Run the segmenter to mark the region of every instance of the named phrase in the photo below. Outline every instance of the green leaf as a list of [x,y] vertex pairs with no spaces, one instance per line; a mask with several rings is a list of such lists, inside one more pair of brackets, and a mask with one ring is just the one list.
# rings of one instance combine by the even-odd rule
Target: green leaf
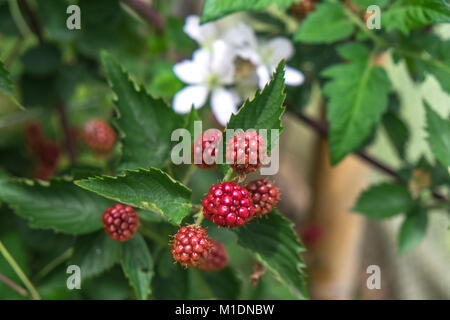
[[372,186],[367,190],[363,191],[360,195],[352,211],[364,214],[366,217],[374,219],[381,219],[386,218],[409,211],[413,205],[413,201],[406,186],[393,183],[384,183]]
[[174,130],[178,128],[183,128],[184,124],[183,117],[177,114],[170,108],[166,105],[162,99],[155,99],[151,96],[142,88],[136,85],[131,79],[129,74],[106,52],[101,52],[102,62],[107,74],[109,82],[117,97],[116,103],[118,114],[118,118],[115,123],[121,134],[120,137],[122,144],[122,157],[120,165],[120,169],[128,169],[147,168],[150,166],[159,167],[163,167],[170,156],[171,148],[172,144],[171,139],[171,135]]
[[133,238],[123,243],[122,248],[122,269],[129,280],[131,285],[135,290],[138,299],[146,300],[151,291],[150,283],[154,274],[154,263],[146,244],[145,241],[139,233],[136,233]]
[[185,216],[189,214],[191,208],[190,201],[191,190],[175,180],[161,170],[154,168],[147,170],[143,169],[133,170],[125,170],[123,174],[116,177],[108,176],[103,176],[79,180],[74,182],[79,186],[93,192],[95,192],[103,196],[125,204],[158,213],[166,217],[174,224],[179,225]]
[[428,222],[428,217],[425,208],[417,207],[407,214],[405,219],[401,227],[398,238],[399,249],[400,253],[404,253],[414,248],[421,242],[425,235]]
[[373,5],[378,5],[379,7],[383,7],[387,5],[388,4],[390,0],[353,0],[353,2],[361,8],[365,10],[370,6]]
[[301,268],[305,267],[299,253],[305,250],[293,229],[293,224],[275,210],[268,214],[266,218],[257,219],[239,228],[231,229],[238,235],[238,244],[255,254],[258,260],[269,270],[270,270],[279,281],[290,288],[295,294],[305,296],[305,286],[304,277]]
[[406,145],[409,138],[409,129],[405,122],[394,112],[388,112],[383,116],[382,123],[389,138],[396,151],[401,159],[405,158],[406,152]]
[[56,71],[61,64],[61,53],[57,47],[53,45],[49,44],[41,44],[30,48],[23,54],[21,58],[25,68],[26,72],[34,76],[46,76]]
[[192,138],[192,144],[196,138],[199,138],[194,136],[194,122],[197,121],[201,121],[201,119],[197,111],[194,107],[192,107],[190,112],[187,117],[186,120],[184,128],[188,130],[189,130],[190,133]]
[[327,118],[330,125],[330,140],[331,160],[332,164],[336,164],[362,144],[371,133],[373,128],[380,120],[388,105],[388,94],[391,89],[391,83],[384,69],[373,65],[373,56],[364,45],[349,43],[339,47],[338,51],[344,58],[353,60],[349,63],[341,63],[330,67],[323,71],[322,75],[331,79],[324,87],[323,92],[329,99],[327,107]]
[[240,129],[244,130],[253,129],[257,130],[262,129],[267,129],[268,142],[267,142],[269,151],[271,149],[270,142],[270,129],[276,129],[282,132],[284,128],[281,123],[281,117],[285,110],[283,105],[286,95],[284,92],[285,88],[284,75],[285,62],[281,61],[277,67],[272,80],[264,87],[262,91],[257,90],[253,99],[254,100],[246,100],[237,113],[232,115],[226,127],[226,130],[233,129],[235,130]]
[[77,265],[80,267],[82,278],[85,279],[98,275],[111,268],[115,264],[120,261],[120,242],[113,240],[102,230],[93,234],[82,236],[77,238],[74,249],[74,253],[70,263]]
[[340,3],[336,3],[320,3],[313,12],[309,14],[294,36],[294,40],[306,43],[330,43],[347,38],[353,33],[355,27],[352,21],[346,16],[345,9]]
[[19,102],[17,100],[14,94],[12,81],[11,81],[9,72],[6,70],[4,65],[2,61],[0,61],[0,91],[4,94],[19,107],[23,108]]
[[277,4],[279,8],[284,8],[289,6],[295,2],[300,2],[300,0],[251,0],[253,1],[245,0],[205,0],[201,18],[201,23],[203,23],[215,20],[235,12],[249,10],[261,10],[266,8],[272,4]]
[[441,118],[427,103],[425,103],[426,115],[426,121],[427,125],[426,129],[428,134],[428,138],[427,139],[433,153],[440,163],[446,168],[450,168],[450,123],[449,119],[446,120]]
[[241,282],[234,271],[231,267],[227,267],[219,271],[211,271],[205,272],[201,271],[203,277],[213,293],[215,298],[229,300],[235,300],[239,298],[240,291],[241,287]]
[[411,30],[424,27],[432,24],[450,22],[450,7],[445,1],[439,0],[399,0],[394,2],[392,6],[387,11],[382,13],[382,22],[383,26],[388,32],[395,29],[398,29],[407,36]]
[[37,228],[52,229],[58,232],[73,234],[85,234],[100,229],[102,226],[101,217],[106,208],[111,206],[111,202],[90,192],[81,189],[75,186],[71,181],[59,180],[53,180],[48,183],[29,180],[0,179],[0,198],[10,206],[16,214],[29,220],[29,226]]

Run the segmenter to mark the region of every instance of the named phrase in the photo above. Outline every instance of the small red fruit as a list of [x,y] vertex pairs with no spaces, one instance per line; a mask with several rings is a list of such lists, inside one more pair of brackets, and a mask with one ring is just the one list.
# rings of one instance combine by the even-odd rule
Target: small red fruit
[[208,195],[202,200],[203,212],[204,216],[209,219],[217,225],[229,228],[241,226],[252,219],[253,215],[253,202],[249,193],[246,189],[233,182],[225,182],[225,183],[214,185],[210,188]]
[[139,223],[139,219],[137,214],[132,207],[120,204],[115,204],[114,206],[107,208],[102,217],[102,220],[105,232],[113,239],[122,242],[129,240],[133,236],[137,229]]
[[211,245],[211,250],[208,256],[199,263],[199,268],[204,271],[210,271],[214,270],[217,271],[225,268],[228,263],[228,255],[226,250],[223,244],[215,240],[211,239],[212,247]]
[[113,147],[116,141],[116,133],[112,127],[108,123],[103,120],[99,119],[94,119],[89,121],[85,124],[84,131],[84,136],[86,144],[95,152],[98,154],[104,154],[110,151]]
[[246,187],[251,195],[254,205],[254,213],[255,217],[260,217],[270,212],[279,200],[279,190],[272,182],[265,178],[255,181],[250,182]]
[[[217,129],[208,129],[196,140],[192,146],[192,150],[193,160],[194,164],[200,168],[205,169],[214,169],[216,166],[216,155],[222,135],[221,131]],[[202,163],[195,163],[200,161]]]
[[196,225],[188,225],[180,228],[173,238],[172,247],[171,252],[175,261],[179,262],[186,267],[190,265],[198,265],[201,259],[207,258],[211,248],[211,241],[208,237],[205,229]]
[[228,141],[226,149],[226,157],[227,161],[234,170],[239,173],[246,173],[255,171],[261,166],[266,154],[266,145],[264,139],[255,131],[248,132],[245,132],[236,136]]

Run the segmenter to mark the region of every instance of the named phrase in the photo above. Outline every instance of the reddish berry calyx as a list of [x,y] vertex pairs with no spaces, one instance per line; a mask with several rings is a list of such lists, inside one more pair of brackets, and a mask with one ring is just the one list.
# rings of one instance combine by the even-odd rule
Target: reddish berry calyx
[[221,131],[217,129],[208,129],[196,140],[192,146],[193,163],[200,168],[205,169],[214,169],[216,166],[216,155],[222,135]]
[[272,182],[265,178],[250,182],[246,187],[250,194],[253,201],[253,205],[254,213],[255,217],[260,217],[270,212],[279,200],[279,190]]
[[133,236],[137,229],[139,223],[139,219],[137,214],[132,207],[120,204],[115,204],[114,206],[107,208],[102,217],[102,220],[105,232],[113,239],[122,242],[129,240]]
[[99,119],[94,119],[89,121],[85,124],[84,131],[84,136],[86,144],[95,152],[100,155],[104,154],[110,151],[113,147],[116,141],[116,133],[112,127],[108,123],[103,120]]
[[234,170],[239,173],[247,173],[255,171],[261,166],[266,154],[266,145],[264,139],[255,131],[248,132],[245,132],[234,137],[227,142],[226,151],[226,157],[227,161]]
[[214,185],[210,188],[208,195],[202,200],[203,212],[204,216],[209,219],[217,225],[229,228],[241,226],[252,219],[253,215],[253,202],[249,193],[246,189],[233,182],[225,182],[225,183]]
[[223,244],[215,240],[211,239],[212,247],[211,245],[211,250],[208,256],[204,259],[202,259],[199,265],[199,268],[204,271],[217,271],[222,269],[226,267],[228,263],[228,255],[226,250]]
[[202,259],[206,259],[211,249],[211,242],[207,235],[206,230],[199,226],[195,225],[188,225],[180,228],[173,238],[171,253],[172,253],[174,260],[186,267],[190,265],[198,265]]

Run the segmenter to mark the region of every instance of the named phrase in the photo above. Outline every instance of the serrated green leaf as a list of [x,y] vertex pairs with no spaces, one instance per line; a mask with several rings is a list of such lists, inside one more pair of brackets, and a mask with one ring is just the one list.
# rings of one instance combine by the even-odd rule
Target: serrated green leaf
[[254,253],[259,261],[269,270],[270,270],[279,281],[290,288],[296,294],[300,296],[306,296],[305,287],[304,276],[302,272],[303,263],[299,253],[305,250],[293,229],[293,223],[288,220],[275,210],[267,214],[267,218],[256,219],[239,228],[231,229],[238,235],[238,244]]
[[272,4],[277,4],[279,8],[284,8],[290,6],[293,2],[298,2],[301,0],[254,0],[250,1],[246,0],[206,0],[203,9],[201,19],[201,23],[204,23],[215,20],[230,14],[240,11],[253,10],[261,10],[266,8]]
[[401,227],[398,238],[399,250],[400,253],[404,253],[414,248],[421,242],[425,235],[428,221],[427,211],[423,208],[417,207],[407,214],[405,219]]
[[108,176],[95,177],[76,181],[77,185],[90,191],[95,192],[107,198],[132,206],[158,213],[168,218],[170,222],[179,225],[185,216],[189,213],[191,208],[190,199],[191,191],[185,186],[175,180],[161,170],[154,168],[147,170],[143,169],[133,170],[125,170],[124,173],[116,177]]
[[395,29],[399,29],[404,34],[408,35],[411,30],[424,27],[432,24],[450,22],[450,6],[445,1],[439,0],[398,0],[385,12],[382,15],[382,25],[388,32]]
[[70,181],[60,180],[53,180],[48,183],[42,183],[30,180],[22,180],[0,179],[0,198],[10,206],[16,214],[28,220],[31,227],[47,229],[52,229],[58,232],[73,234],[85,234],[100,229],[102,226],[101,217],[106,208],[112,205],[111,201],[79,188]]
[[147,93],[144,88],[137,86],[131,79],[129,74],[106,52],[101,52],[102,62],[107,74],[109,82],[117,97],[115,102],[118,113],[118,118],[115,123],[121,134],[120,137],[122,144],[122,157],[119,169],[128,169],[147,168],[150,166],[159,167],[163,167],[170,156],[171,148],[172,144],[171,137],[173,130],[184,127],[184,122],[183,117],[177,114],[170,108],[165,103],[162,99],[156,99]]
[[346,16],[345,11],[346,9],[340,3],[330,2],[318,4],[315,10],[309,14],[294,36],[294,40],[306,43],[330,43],[347,38],[353,33],[355,27],[352,21]]
[[[226,130],[232,129],[236,130],[241,129],[245,131],[249,129],[253,129],[257,130],[262,129],[267,129],[269,138],[271,129],[276,129],[282,132],[284,128],[281,122],[281,117],[285,110],[283,103],[286,96],[285,92],[284,71],[285,65],[284,61],[281,61],[274,72],[272,80],[264,87],[262,91],[257,90],[253,99],[254,100],[246,100],[237,113],[232,115],[226,127]],[[268,138],[268,149],[270,150],[270,139]]]
[[22,106],[17,100],[14,94],[12,81],[11,81],[9,72],[6,70],[4,65],[2,61],[0,61],[0,92],[1,92],[18,106],[21,108],[23,108]]
[[322,72],[323,76],[331,79],[324,87],[323,92],[329,99],[327,107],[327,118],[330,125],[330,154],[332,164],[336,164],[348,154],[360,146],[371,133],[373,128],[380,120],[388,105],[388,94],[391,89],[391,83],[384,69],[373,65],[373,55],[361,55],[366,50],[363,45],[350,43],[340,48],[340,52],[358,52],[350,63],[342,63],[331,66]]
[[145,300],[151,292],[151,288],[150,286],[152,278],[154,274],[154,264],[153,259],[142,236],[138,232],[133,238],[127,241],[122,244],[122,269],[129,280],[131,285],[135,290],[138,299]]
[[213,293],[215,298],[229,300],[235,300],[239,298],[240,291],[241,287],[241,282],[232,268],[229,266],[219,271],[211,271],[205,272],[201,271],[203,277]]
[[74,253],[69,264],[74,264],[79,266],[81,271],[81,275],[83,279],[87,279],[91,277],[96,276],[111,268],[112,266],[120,261],[120,242],[113,240],[102,230],[93,234],[82,236],[77,238],[74,249]]
[[409,129],[405,122],[394,112],[388,112],[383,116],[382,123],[388,136],[389,136],[391,142],[399,156],[403,159],[406,154],[406,144],[409,138]]
[[450,168],[450,123],[449,119],[446,120],[441,118],[427,103],[425,103],[427,128],[426,128],[428,135],[427,140],[430,146],[433,153],[440,163],[446,168]]
[[390,217],[402,213],[404,213],[410,210],[414,203],[408,190],[405,186],[394,183],[384,183],[372,186],[367,190],[363,191],[360,195],[355,206],[353,207],[352,211],[363,214],[369,218],[376,219],[381,219]]

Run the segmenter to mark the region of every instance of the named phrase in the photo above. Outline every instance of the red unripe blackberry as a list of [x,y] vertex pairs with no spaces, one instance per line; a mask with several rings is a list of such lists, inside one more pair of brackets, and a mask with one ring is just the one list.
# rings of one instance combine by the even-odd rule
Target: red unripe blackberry
[[226,157],[227,161],[234,170],[239,173],[244,173],[253,172],[261,166],[266,153],[266,145],[264,139],[255,130],[250,132],[245,132],[234,137],[227,142],[226,153]]
[[[217,129],[208,129],[196,140],[192,146],[193,163],[200,168],[205,169],[205,168],[212,169],[216,168],[216,153],[219,146],[219,142],[222,136],[222,132]],[[200,161],[202,163],[195,163]]]
[[202,200],[203,212],[204,216],[209,219],[217,225],[230,228],[240,226],[241,226],[253,218],[253,202],[249,193],[246,189],[233,182],[225,182],[225,183],[214,185],[210,188],[208,195]]
[[129,240],[133,236],[137,229],[139,223],[139,219],[137,214],[132,207],[120,204],[116,204],[108,208],[107,208],[102,217],[102,220],[105,232],[113,239],[122,242]]
[[212,247],[211,245],[211,250],[208,256],[204,259],[202,259],[199,265],[199,268],[204,271],[220,270],[227,266],[228,262],[228,255],[226,250],[223,244],[215,240],[211,239]]
[[179,262],[186,267],[190,265],[198,265],[202,259],[206,259],[211,249],[211,242],[207,235],[206,230],[199,226],[195,225],[188,225],[180,228],[173,238],[172,247],[171,252],[175,261]]
[[113,147],[116,141],[116,133],[112,127],[108,123],[103,120],[99,119],[94,119],[89,121],[85,124],[84,131],[84,136],[86,144],[95,152],[98,154],[104,154],[110,151]]
[[52,141],[48,140],[45,140],[41,141],[40,146],[38,152],[39,159],[41,163],[45,166],[50,168],[54,168],[57,164],[60,158],[61,154],[61,150],[59,146],[59,145]]
[[251,182],[245,187],[251,195],[253,202],[254,213],[255,217],[260,217],[270,212],[279,200],[279,190],[272,182],[265,178]]

